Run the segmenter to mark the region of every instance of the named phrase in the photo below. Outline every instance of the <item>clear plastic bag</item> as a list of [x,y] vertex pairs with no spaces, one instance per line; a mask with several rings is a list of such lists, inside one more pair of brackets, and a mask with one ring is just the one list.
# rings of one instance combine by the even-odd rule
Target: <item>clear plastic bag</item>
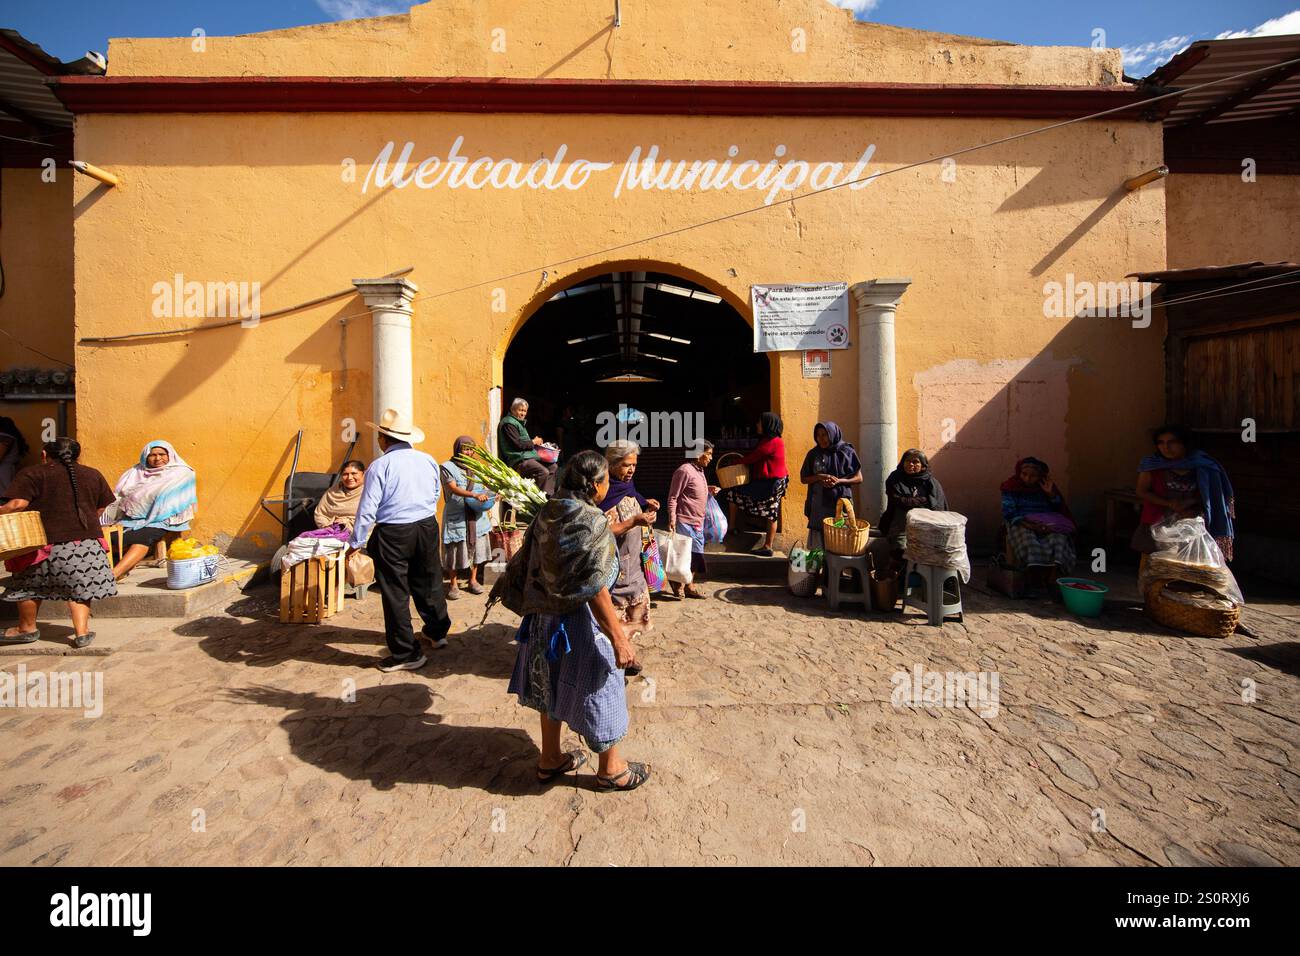
[[1156,544],[1156,550],[1150,554],[1140,576],[1139,585],[1144,594],[1149,583],[1159,580],[1182,581],[1201,586],[1217,593],[1239,605],[1244,605],[1244,598],[1219,546],[1205,525],[1203,518],[1167,519],[1151,526],[1151,535]]

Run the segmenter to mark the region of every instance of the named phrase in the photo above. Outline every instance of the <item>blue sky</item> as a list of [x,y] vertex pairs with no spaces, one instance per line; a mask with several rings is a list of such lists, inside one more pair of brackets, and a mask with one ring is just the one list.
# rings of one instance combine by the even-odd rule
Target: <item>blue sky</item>
[[[1105,30],[1105,46],[1124,48],[1128,73],[1143,76],[1193,40],[1228,35],[1253,35],[1257,33],[1300,33],[1300,0],[1091,0],[1085,3],[1056,0],[821,0],[854,10],[858,17],[901,26],[1045,45],[1092,45],[1095,30]],[[14,28],[64,60],[76,59],[90,49],[106,53],[108,36],[182,36],[201,26],[209,35],[239,34],[347,18],[405,11],[412,4],[391,0],[85,0],[5,0],[0,8],[0,26]]]

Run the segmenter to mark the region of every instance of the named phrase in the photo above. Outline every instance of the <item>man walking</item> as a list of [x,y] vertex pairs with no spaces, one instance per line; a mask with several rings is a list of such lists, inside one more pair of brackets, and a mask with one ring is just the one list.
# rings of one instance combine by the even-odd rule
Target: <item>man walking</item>
[[383,454],[366,469],[364,486],[349,546],[365,549],[373,561],[382,598],[386,640],[391,654],[378,664],[381,671],[416,670],[428,662],[413,631],[409,603],[412,598],[424,623],[423,632],[438,649],[446,646],[451,623],[446,606],[439,552],[440,534],[435,512],[441,489],[438,463],[428,454],[415,450],[411,444],[423,442],[425,436],[406,416],[393,409],[385,409],[378,424],[366,423],[378,432],[378,442]]

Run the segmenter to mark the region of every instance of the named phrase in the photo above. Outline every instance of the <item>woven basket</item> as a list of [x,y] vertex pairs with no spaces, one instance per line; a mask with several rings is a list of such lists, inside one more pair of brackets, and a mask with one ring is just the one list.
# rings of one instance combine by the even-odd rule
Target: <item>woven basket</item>
[[[848,497],[837,500],[835,518],[823,518],[823,537],[826,551],[845,556],[856,556],[864,554],[868,547],[870,523],[865,520],[856,518],[852,502]],[[835,527],[835,522],[843,515],[847,521],[845,527]]]
[[21,511],[0,516],[0,561],[20,556],[39,549],[48,543],[43,525],[38,511]]
[[726,489],[735,488],[749,483],[749,467],[743,464],[726,465],[722,463],[730,458],[743,459],[742,455],[733,452],[722,455],[719,459],[716,470],[719,487]]
[[1204,637],[1225,638],[1234,633],[1240,618],[1240,608],[1235,606],[1231,609],[1216,608],[1174,600],[1165,595],[1166,588],[1174,582],[1160,578],[1148,584],[1145,590],[1145,608],[1148,615],[1154,621],[1167,627]]

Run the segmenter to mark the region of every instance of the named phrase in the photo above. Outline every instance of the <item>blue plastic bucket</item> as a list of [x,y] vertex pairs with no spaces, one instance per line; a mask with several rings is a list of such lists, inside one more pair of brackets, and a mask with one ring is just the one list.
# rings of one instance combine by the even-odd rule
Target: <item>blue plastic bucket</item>
[[[1101,613],[1108,588],[1099,582],[1078,578],[1059,578],[1057,582],[1067,609],[1073,613],[1085,617],[1098,617]],[[1073,584],[1086,584],[1100,589],[1094,591],[1071,586]]]
[[167,589],[187,589],[207,583],[215,579],[220,558],[219,554],[180,560],[167,560]]

